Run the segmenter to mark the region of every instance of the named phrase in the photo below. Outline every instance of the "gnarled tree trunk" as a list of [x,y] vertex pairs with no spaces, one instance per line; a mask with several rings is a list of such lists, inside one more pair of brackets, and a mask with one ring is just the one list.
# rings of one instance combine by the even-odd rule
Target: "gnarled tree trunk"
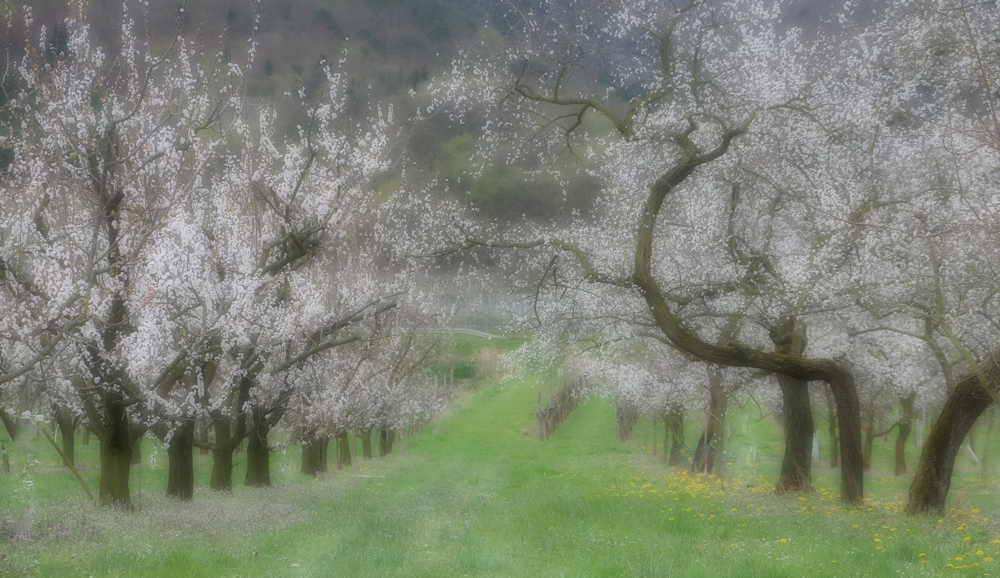
[[368,427],[367,429],[361,431],[362,445],[363,459],[373,459],[372,446],[372,440],[371,436],[372,432],[372,428]]
[[709,409],[706,429],[700,437],[690,468],[690,472],[723,475],[725,462],[724,449],[724,432],[728,401],[723,382],[721,368],[710,364],[708,369],[709,383]]
[[316,440],[305,441],[304,439],[300,444],[301,452],[300,473],[312,477],[316,476],[318,472],[318,449]]
[[100,457],[101,473],[99,487],[99,500],[102,505],[119,507],[129,510],[133,509],[129,485],[133,438],[126,409],[123,404],[121,393],[110,392],[105,395],[105,409],[107,422],[100,440]]
[[247,473],[245,481],[245,485],[253,487],[267,487],[271,486],[269,471],[270,448],[268,444],[268,437],[271,425],[265,418],[257,419],[257,426],[248,436],[247,457]]
[[63,467],[70,467],[75,465],[75,431],[77,422],[77,418],[65,408],[53,404],[55,418],[62,440],[63,462]]
[[912,429],[914,413],[915,391],[906,396],[900,396],[901,414],[901,418],[898,424],[898,428],[897,437],[895,445],[895,463],[894,474],[898,475],[907,473],[905,453],[905,446]]
[[[933,425],[925,442],[914,478],[909,489],[909,499],[906,509],[907,513],[931,512],[939,515],[944,511],[945,503],[951,480],[956,456],[966,435],[977,419],[993,402],[993,397],[982,387],[979,375],[971,373],[958,382],[945,404],[940,415]],[[984,380],[995,391],[1000,383],[1000,369],[996,355],[983,368]]]
[[683,423],[684,417],[683,408],[675,407],[667,415],[665,421],[665,434],[664,443],[667,443],[666,439],[671,439],[669,454],[667,459],[668,465],[674,466],[679,465],[681,450],[685,442],[684,435],[684,427]]
[[827,397],[828,409],[828,432],[830,447],[830,466],[836,468],[838,465],[838,450],[839,446],[838,425],[836,407],[829,388],[825,388],[824,391]]
[[338,469],[346,465],[351,465],[352,461],[349,434],[346,432],[340,432],[337,436],[339,450]]
[[778,495],[794,492],[810,492],[814,490],[811,484],[811,468],[813,435],[815,430],[809,397],[808,383],[784,376],[778,376],[778,382],[782,393],[785,434],[785,450],[779,478],[775,488]]
[[[675,315],[653,272],[654,238],[658,215],[667,197],[703,164],[710,163],[727,153],[732,141],[745,133],[752,121],[752,116],[739,126],[725,126],[713,150],[702,150],[689,139],[690,133],[674,133],[670,135],[684,151],[669,170],[663,172],[651,187],[644,207],[640,214],[636,239],[634,275],[627,281],[637,288],[643,297],[658,328],[662,331],[664,340],[705,362],[728,366],[750,367],[784,375],[803,381],[825,381],[829,386],[836,404],[840,431],[841,467],[841,495],[843,500],[857,507],[864,503],[860,408],[853,376],[845,367],[830,359],[808,359],[764,351],[736,343],[711,344],[703,339]],[[590,274],[597,275],[587,257],[581,252],[575,254]],[[737,188],[734,188],[734,208]]]
[[221,490],[228,491],[232,489],[232,471],[234,463],[233,457],[237,446],[233,439],[229,419],[215,419],[214,423],[215,441],[212,447],[213,465],[210,481],[210,488],[214,490]]
[[171,437],[167,448],[168,462],[168,477],[166,495],[181,500],[189,500],[193,499],[194,477],[193,454],[193,445],[195,424],[193,419],[185,419],[174,431]]
[[327,472],[327,457],[329,438],[321,436],[311,438],[309,441],[303,441],[301,445],[302,453],[302,457],[300,473],[314,477],[319,473]]
[[6,411],[0,407],[0,419],[3,423],[12,442],[15,441],[19,432],[19,426],[17,417],[11,415]]
[[[812,443],[815,430],[809,396],[808,383],[788,376],[778,375],[777,380],[782,394],[785,449],[781,470],[775,489],[778,494],[813,491],[811,478]],[[787,316],[780,321],[771,332],[770,336],[776,347],[775,352],[796,357],[802,357],[807,343],[806,327],[793,316]]]
[[379,452],[381,457],[389,455],[392,451],[395,435],[395,431],[384,427],[380,429],[380,448]]

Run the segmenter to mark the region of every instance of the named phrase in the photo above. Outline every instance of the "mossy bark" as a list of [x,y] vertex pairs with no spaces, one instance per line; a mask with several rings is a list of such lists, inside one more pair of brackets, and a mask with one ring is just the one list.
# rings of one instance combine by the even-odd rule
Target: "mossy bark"
[[210,481],[210,488],[214,490],[230,491],[232,487],[232,472],[236,445],[233,440],[228,419],[216,419],[215,424],[215,441],[212,447],[213,465]]
[[775,488],[778,494],[814,491],[811,482],[812,444],[815,429],[809,397],[808,383],[779,375],[778,382],[782,393],[785,436],[785,450],[778,482]]
[[395,432],[388,428],[380,428],[380,444],[379,455],[382,457],[389,455],[392,451],[395,436]]
[[898,430],[895,445],[895,461],[894,474],[899,475],[907,473],[907,468],[905,454],[906,444],[912,430],[912,426],[914,415],[915,392],[905,396],[900,396],[901,417],[898,426]]
[[728,397],[724,386],[721,368],[716,366],[710,366],[709,370],[711,387],[710,392],[713,410],[709,417],[712,423],[712,429],[710,439],[713,451],[711,457],[713,474],[721,477],[725,475],[727,461],[725,453],[725,428],[728,406]]
[[669,454],[667,459],[668,465],[675,466],[680,464],[681,458],[681,451],[685,443],[683,422],[684,418],[683,408],[672,408],[665,418],[665,444],[668,437],[671,440]]
[[75,440],[76,418],[68,410],[54,405],[55,413],[55,418],[62,440],[63,462],[63,467],[68,467],[75,466]]
[[709,405],[706,428],[700,438],[690,468],[691,473],[700,473],[720,475],[724,474],[724,430],[727,411],[727,400],[720,367],[710,365],[708,369],[709,381]]
[[825,388],[828,405],[828,433],[830,448],[830,454],[829,465],[834,468],[838,467],[838,450],[839,446],[838,425],[836,407],[829,388]]
[[373,455],[372,450],[372,440],[371,436],[372,432],[372,428],[370,427],[361,431],[362,445],[362,451],[364,459],[372,459]]
[[271,451],[268,442],[268,437],[271,426],[267,419],[262,419],[248,437],[247,454],[247,473],[245,481],[245,485],[252,487],[271,487],[271,482],[269,472],[269,460]]
[[869,402],[867,410],[865,413],[865,442],[863,456],[863,467],[865,471],[870,470],[874,439],[876,438],[875,421],[875,415],[874,400]]
[[300,466],[300,473],[310,477],[315,477],[318,473],[316,462],[317,462],[316,441],[307,441],[303,440],[300,444],[301,453]]
[[15,441],[19,432],[19,426],[17,417],[10,414],[6,411],[0,408],[0,421],[2,421],[11,441]]
[[[785,449],[779,479],[775,487],[777,494],[814,491],[811,482],[812,444],[815,429],[807,382],[778,374],[777,379],[782,395],[782,411],[785,439]],[[775,352],[802,358],[807,344],[806,327],[794,316],[786,316],[779,321],[770,333],[771,340],[775,345]]]
[[187,501],[193,499],[194,484],[193,445],[195,424],[193,419],[186,419],[176,428],[171,437],[167,448],[168,464],[168,477],[166,493],[167,496]]
[[99,487],[99,500],[102,505],[118,507],[129,510],[133,509],[130,493],[130,468],[132,456],[132,440],[127,412],[120,402],[121,395],[108,394],[105,406],[108,420],[100,446],[100,457],[101,473]]
[[350,438],[348,432],[341,432],[337,436],[339,451],[338,468],[342,467],[345,465],[351,465],[352,461],[350,442]]
[[[927,512],[939,515],[944,512],[946,498],[949,490],[956,456],[966,435],[977,419],[993,402],[993,398],[982,386],[978,375],[972,372],[961,380],[948,398],[938,418],[934,423],[925,442],[915,474],[909,490],[909,500],[905,511],[910,514]],[[994,388],[999,384],[997,362],[995,358],[990,362],[986,380]]]
[[327,471],[327,457],[329,438],[325,437],[316,437],[307,441],[303,441],[301,445],[302,451],[300,473],[313,477],[319,473],[323,473]]

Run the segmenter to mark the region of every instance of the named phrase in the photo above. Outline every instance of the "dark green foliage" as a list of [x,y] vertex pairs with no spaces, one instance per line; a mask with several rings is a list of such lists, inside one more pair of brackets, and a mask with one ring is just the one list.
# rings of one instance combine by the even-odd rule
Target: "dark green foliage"
[[419,84],[428,80],[429,78],[429,73],[426,64],[419,69],[412,72],[407,79],[407,85],[412,89],[416,89]]
[[361,50],[366,57],[372,55],[385,60],[388,56],[388,51],[386,46],[382,41],[375,37],[371,30],[363,29],[358,32],[357,36],[363,43]]
[[50,43],[50,49],[52,56],[58,59],[68,58],[72,56],[68,44],[68,32],[66,26],[57,22],[53,29],[53,34]]
[[316,21],[320,23],[329,33],[336,36],[341,34],[341,28],[339,23],[335,16],[330,11],[325,8],[316,9],[315,15]]
[[410,11],[416,25],[429,40],[432,44],[439,45],[451,38],[452,34],[451,30],[446,21],[446,15],[444,9],[441,5],[432,3],[415,3],[410,6]]

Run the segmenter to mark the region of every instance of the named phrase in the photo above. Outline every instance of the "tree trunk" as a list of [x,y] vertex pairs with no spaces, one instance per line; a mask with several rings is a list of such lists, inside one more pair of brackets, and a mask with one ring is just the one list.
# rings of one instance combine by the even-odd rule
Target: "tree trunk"
[[324,435],[317,438],[317,471],[320,473],[326,473],[328,470],[328,454],[330,438]]
[[320,458],[320,443],[318,439],[313,439],[308,441],[304,440],[300,443],[302,453],[301,460],[300,473],[314,478],[320,470],[319,464]]
[[654,414],[651,418],[651,431],[652,455],[655,457],[657,454],[657,422],[656,417]]
[[838,467],[838,459],[839,439],[837,433],[838,425],[835,405],[829,388],[825,388],[825,392],[828,400],[828,431],[830,447],[830,466],[834,468]]
[[122,393],[112,391],[103,394],[103,410],[105,421],[100,438],[100,464],[99,501],[102,505],[122,508],[128,510],[133,510],[129,486],[133,439],[126,407],[123,403],[124,399]]
[[105,402],[108,421],[107,428],[100,445],[100,463],[101,467],[99,489],[99,500],[102,505],[118,507],[132,511],[133,506],[130,496],[130,467],[132,456],[132,439],[126,410],[121,404],[120,394],[116,396],[109,395]]
[[684,414],[682,408],[672,408],[666,419],[666,427],[670,435],[672,440],[669,454],[668,465],[675,466],[679,465],[681,450],[684,444],[684,425],[683,427]]
[[865,442],[863,457],[863,467],[864,471],[869,471],[871,466],[871,459],[873,448],[873,443],[876,436],[875,429],[875,418],[874,395],[873,398],[869,403],[866,413]]
[[990,409],[988,416],[988,423],[986,436],[981,461],[982,466],[981,471],[981,480],[985,480],[988,469],[988,460],[990,444],[994,423],[995,406]]
[[907,473],[905,453],[906,443],[911,432],[914,414],[915,391],[908,396],[904,397],[900,396],[901,411],[902,415],[898,425],[898,433],[895,445],[895,462],[894,475],[898,475]]
[[811,469],[813,434],[815,430],[811,408],[807,383],[784,376],[778,376],[778,382],[782,393],[785,436],[785,450],[779,478],[775,489],[778,494],[814,491],[811,482]]
[[210,488],[214,490],[228,491],[232,491],[232,472],[234,464],[234,459],[235,447],[221,447],[212,449],[213,461],[213,465],[210,483]]
[[380,429],[380,446],[379,451],[380,457],[384,457],[390,454],[392,450],[393,440],[396,433],[392,430],[384,427]]
[[[813,491],[811,479],[812,444],[815,431],[807,382],[779,374],[777,378],[782,395],[785,448],[780,475],[775,489],[778,494]],[[775,343],[775,352],[802,358],[807,344],[806,327],[794,316],[790,315],[782,318],[770,333],[771,340]]]
[[18,419],[14,416],[11,415],[0,407],[0,421],[2,421],[12,442],[15,441],[18,433]]
[[[914,478],[909,489],[909,499],[906,509],[907,513],[931,512],[939,515],[944,512],[945,502],[950,485],[955,458],[967,433],[980,415],[994,400],[983,388],[976,373],[971,373],[961,380],[948,398],[938,418],[934,423],[925,442]],[[999,382],[997,361],[994,357],[984,370],[987,374],[987,381],[994,389]]]
[[336,436],[339,444],[339,455],[338,468],[339,468],[345,465],[351,465],[352,461],[351,456],[350,440],[348,432],[342,432]]
[[199,455],[207,455],[211,453],[209,446],[210,440],[210,436],[208,431],[211,426],[206,424],[197,426],[197,432],[199,444]]
[[727,401],[720,368],[711,364],[708,368],[709,380],[709,406],[706,427],[699,440],[690,468],[691,473],[700,473],[722,475],[724,468],[723,436],[727,405]]
[[249,435],[246,455],[247,465],[247,473],[245,481],[245,485],[252,487],[270,487],[269,463],[270,451],[268,440],[269,431],[271,426],[267,419],[263,418],[257,420],[257,427]]
[[101,473],[99,488],[99,500],[102,505],[118,507],[132,511],[133,507],[130,496],[129,479],[129,474],[132,452],[130,444],[123,444],[117,436],[113,436],[101,441],[100,456]]
[[709,373],[711,404],[710,402],[711,411],[709,418],[712,423],[710,440],[711,446],[710,458],[712,462],[711,472],[720,477],[724,477],[726,469],[726,458],[724,448],[724,442],[725,426],[728,407],[728,398],[725,390],[721,368],[717,366],[709,366]]
[[372,451],[372,439],[371,441],[372,428],[370,427],[361,431],[362,443],[362,450],[364,459],[372,459],[373,456]]
[[215,424],[215,444],[212,449],[213,461],[213,467],[210,482],[210,489],[228,491],[232,490],[232,472],[236,445],[233,441],[230,426],[228,419],[216,419]]
[[174,431],[167,448],[168,464],[168,479],[166,492],[167,496],[187,501],[193,499],[194,479],[193,452],[194,424],[194,419],[185,419]]
[[841,458],[841,499],[859,508],[864,502],[862,445],[859,402],[852,374],[846,372],[828,381],[836,404]]
[[711,436],[710,425],[705,428],[700,436],[689,467],[690,473],[711,473],[712,458],[710,445],[706,443],[706,438]]
[[68,467],[75,466],[75,418],[66,409],[54,405],[56,421],[62,441],[63,459],[63,467]]
[[63,462],[63,467],[68,467],[75,466],[75,428],[71,428],[64,430],[60,425],[60,432],[62,436]]

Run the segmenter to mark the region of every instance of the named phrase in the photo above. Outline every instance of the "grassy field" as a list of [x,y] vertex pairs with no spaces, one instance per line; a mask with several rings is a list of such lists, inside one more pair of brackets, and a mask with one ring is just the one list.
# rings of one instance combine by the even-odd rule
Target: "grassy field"
[[[995,478],[982,483],[962,457],[946,517],[907,517],[901,513],[908,479],[881,475],[891,464],[891,444],[879,443],[874,473],[865,479],[869,497],[863,510],[847,510],[837,497],[838,473],[822,464],[813,472],[818,491],[810,495],[778,497],[771,492],[778,465],[779,433],[770,420],[735,422],[733,462],[727,481],[668,470],[649,454],[648,422],[641,423],[629,443],[618,443],[611,404],[597,398],[580,407],[548,441],[540,442],[531,436],[536,395],[532,380],[495,386],[470,393],[442,419],[403,441],[395,454],[312,479],[298,475],[298,448],[293,445],[274,454],[274,489],[237,488],[229,495],[204,489],[210,472],[207,457],[200,457],[196,474],[200,487],[191,504],[165,499],[165,452],[145,441],[143,463],[133,474],[138,511],[128,515],[91,506],[70,473],[62,469],[46,440],[33,438],[11,451],[16,475],[0,479],[0,573],[15,576],[244,576],[514,576],[867,576],[1000,575],[1000,502]],[[96,443],[78,448],[86,479],[93,489],[97,484]],[[759,447],[759,459],[751,464],[743,447]]]

